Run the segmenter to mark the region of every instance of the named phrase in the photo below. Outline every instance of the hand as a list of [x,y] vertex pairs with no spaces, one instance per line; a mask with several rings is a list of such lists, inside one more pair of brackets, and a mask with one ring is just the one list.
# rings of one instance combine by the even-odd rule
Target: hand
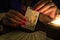
[[56,16],[57,8],[55,4],[51,2],[49,3],[41,1],[41,2],[36,5],[35,4],[34,10],[40,12],[38,13],[44,14],[39,16],[39,20],[46,23],[47,21],[47,23],[51,21],[52,18],[53,20]]
[[47,3],[47,0],[46,2],[42,1],[41,2],[36,5],[35,4],[34,10],[39,12],[40,13],[41,13],[48,16],[53,19],[54,17],[55,19],[57,9],[56,5],[52,2]]
[[5,20],[10,20],[10,24],[8,23],[11,27],[12,26],[16,27],[17,25],[21,26],[26,24],[26,20],[27,21],[25,16],[24,16],[19,12],[15,10],[11,10],[6,14],[7,18],[6,16],[7,19]]

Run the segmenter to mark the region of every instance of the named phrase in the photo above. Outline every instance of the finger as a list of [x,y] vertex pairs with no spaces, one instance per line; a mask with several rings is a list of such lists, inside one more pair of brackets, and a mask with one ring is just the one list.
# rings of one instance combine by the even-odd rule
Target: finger
[[51,8],[47,10],[42,13],[48,15],[52,10],[54,8]]
[[27,18],[20,13],[19,12],[17,16],[21,18],[22,20],[27,21]]
[[25,21],[27,21],[25,17],[23,18],[21,18],[16,15],[12,14],[13,13],[15,12],[11,12],[10,14],[10,11],[8,15],[7,13],[8,19],[10,17],[16,19],[17,21],[21,21],[21,19]]
[[10,18],[14,17],[15,16],[10,13],[7,13],[6,16]]
[[18,26],[14,23],[12,23],[8,22],[8,19],[4,19],[6,20],[3,20],[3,24],[9,26],[15,27]]
[[9,18],[13,23],[20,24],[21,22],[14,20],[16,19],[10,18]]
[[41,1],[40,1],[34,5],[33,8],[34,10],[43,2]]
[[49,12],[49,15],[47,16],[50,16],[53,20],[56,16],[57,8],[55,6],[50,14]]
[[17,21],[21,22],[23,20],[17,16],[16,16],[12,18],[15,19]]
[[14,20],[16,19],[11,18],[10,19],[13,23],[21,25],[22,23],[18,21]]
[[52,2],[51,4],[48,4],[39,10],[39,13],[41,13],[49,9],[50,7],[55,6]]
[[27,22],[26,21],[26,20],[14,15],[13,16],[12,18],[20,22],[23,21]]
[[38,11],[38,10],[44,6],[47,2],[43,3],[45,2],[41,2],[41,4],[38,4],[36,8],[34,10]]
[[7,14],[8,19],[11,18],[15,19],[16,20],[20,21],[20,18],[12,14]]
[[19,18],[19,17],[16,16],[12,19],[16,19],[14,20],[21,22],[25,25],[25,23],[28,21],[24,21],[24,20]]
[[18,25],[25,25],[27,23],[22,22],[24,21],[20,22],[15,20],[16,19],[11,18],[10,19],[12,22],[17,24]]
[[[10,14],[6,15],[9,16],[8,19],[10,18],[9,17],[13,19],[17,21],[22,22],[24,26],[26,24],[26,20],[24,19],[22,19],[17,16]],[[14,21],[13,20],[13,22],[14,22]]]
[[20,12],[14,10],[10,10],[10,11],[14,16],[14,14],[24,20],[26,20],[26,17],[21,14]]

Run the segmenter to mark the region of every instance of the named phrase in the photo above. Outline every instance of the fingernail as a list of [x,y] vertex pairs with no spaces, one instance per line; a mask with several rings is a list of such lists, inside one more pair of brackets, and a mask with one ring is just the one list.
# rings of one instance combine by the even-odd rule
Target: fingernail
[[26,25],[26,21],[22,21],[22,25]]
[[18,25],[22,27],[24,27],[22,22],[21,21]]
[[26,24],[23,22],[22,21],[21,27],[25,27]]
[[25,18],[22,19],[25,21],[27,21],[27,19]]
[[23,25],[26,25],[26,23],[23,23]]

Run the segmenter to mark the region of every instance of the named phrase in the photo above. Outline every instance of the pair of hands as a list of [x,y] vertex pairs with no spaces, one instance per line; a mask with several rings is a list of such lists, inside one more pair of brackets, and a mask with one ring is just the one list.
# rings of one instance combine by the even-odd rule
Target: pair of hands
[[[37,11],[42,14],[46,15],[53,19],[54,17],[55,19],[57,7],[56,6],[54,3],[48,3],[47,5],[47,2],[42,2],[38,3],[38,4],[34,6],[33,10]],[[23,14],[15,10],[11,10],[5,15],[7,15],[7,19],[11,21],[12,23],[8,25],[15,27],[18,25],[21,25],[22,26],[26,24],[27,20],[27,18],[23,15],[21,15]],[[24,5],[23,10],[25,9],[26,11],[26,7]]]

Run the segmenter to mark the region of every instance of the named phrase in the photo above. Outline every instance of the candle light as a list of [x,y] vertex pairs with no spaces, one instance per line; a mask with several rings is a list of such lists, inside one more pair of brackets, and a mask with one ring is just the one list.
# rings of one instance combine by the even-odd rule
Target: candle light
[[48,24],[50,24],[54,26],[56,26],[60,27],[60,15],[57,15],[55,19]]

